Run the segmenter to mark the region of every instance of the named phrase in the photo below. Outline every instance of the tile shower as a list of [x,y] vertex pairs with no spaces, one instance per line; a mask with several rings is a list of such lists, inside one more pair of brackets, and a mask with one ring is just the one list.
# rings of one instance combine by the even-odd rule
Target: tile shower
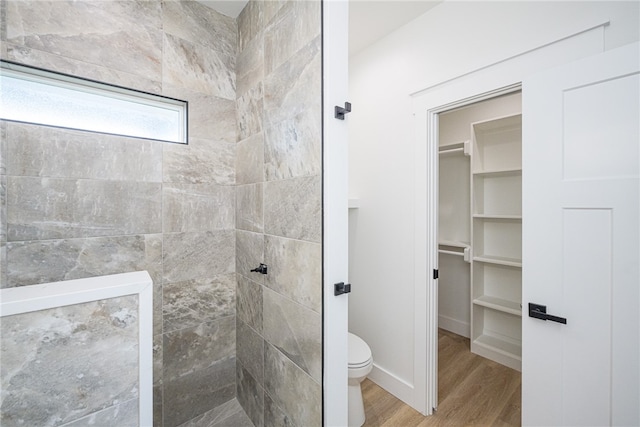
[[[320,2],[311,1],[251,1],[237,19],[226,17],[193,1],[0,1],[1,37],[0,55],[3,59],[189,101],[189,142],[188,146],[0,121],[0,251],[0,277],[3,288],[147,269],[154,281],[154,422],[155,426],[202,425],[241,406],[255,426],[312,426],[321,424],[321,121]],[[269,274],[250,273],[261,261],[269,265]],[[9,377],[2,377],[3,393],[15,386]]]

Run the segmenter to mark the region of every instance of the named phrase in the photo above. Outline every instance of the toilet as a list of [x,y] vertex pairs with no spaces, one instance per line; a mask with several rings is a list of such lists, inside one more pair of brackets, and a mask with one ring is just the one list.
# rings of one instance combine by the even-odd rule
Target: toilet
[[371,371],[373,365],[372,354],[370,348],[361,338],[349,332],[348,337],[348,427],[361,427],[365,421],[365,415],[361,389],[361,383]]

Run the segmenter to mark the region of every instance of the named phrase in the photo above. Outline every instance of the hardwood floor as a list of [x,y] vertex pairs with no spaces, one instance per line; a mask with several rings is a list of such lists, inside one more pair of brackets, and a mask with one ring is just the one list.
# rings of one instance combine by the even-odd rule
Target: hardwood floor
[[469,339],[439,329],[439,404],[437,412],[433,416],[425,417],[368,379],[362,383],[363,396],[366,418],[365,427],[415,427],[438,426],[519,426],[521,410],[521,376],[519,372],[469,352]]

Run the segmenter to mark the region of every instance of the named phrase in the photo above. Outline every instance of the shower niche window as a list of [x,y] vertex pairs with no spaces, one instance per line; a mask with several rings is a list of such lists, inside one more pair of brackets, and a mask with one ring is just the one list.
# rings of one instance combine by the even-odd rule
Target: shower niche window
[[0,60],[0,118],[5,120],[147,139],[187,144],[187,120],[188,102],[98,82]]

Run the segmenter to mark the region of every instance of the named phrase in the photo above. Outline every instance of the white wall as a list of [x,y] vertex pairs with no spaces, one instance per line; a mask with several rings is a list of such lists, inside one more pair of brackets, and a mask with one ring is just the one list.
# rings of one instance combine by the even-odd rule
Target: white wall
[[414,202],[413,198],[415,178],[412,104],[409,94],[574,34],[607,20],[611,22],[604,30],[604,49],[611,49],[640,39],[640,2],[479,2],[457,2],[446,1],[350,59],[350,100],[353,104],[353,113],[349,116],[350,136],[349,148],[350,164],[349,186],[350,196],[360,198],[360,209],[350,211],[350,261],[349,280],[354,285],[349,304],[349,329],[367,341],[372,349],[375,365],[372,377],[406,401],[414,383]]

